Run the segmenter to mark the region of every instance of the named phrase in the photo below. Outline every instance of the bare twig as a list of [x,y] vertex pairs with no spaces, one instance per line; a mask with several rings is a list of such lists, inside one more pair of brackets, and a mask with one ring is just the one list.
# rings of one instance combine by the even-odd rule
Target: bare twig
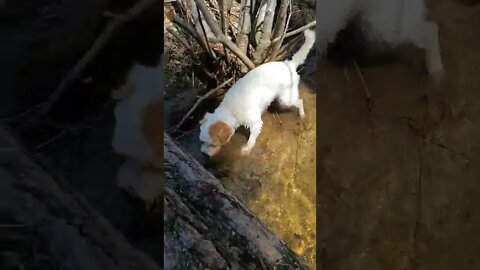
[[307,29],[312,27],[316,25],[316,21],[314,21],[304,26],[298,28],[292,31],[285,34],[285,38],[287,38],[289,37],[300,33]]
[[66,134],[66,130],[62,130],[56,135],[52,137],[41,143],[35,147],[35,150],[38,151],[52,143],[57,140],[64,136]]
[[373,106],[370,92],[363,76],[356,62],[357,61],[353,61],[354,66],[361,80],[362,84],[366,97],[367,107],[369,111],[371,111]]
[[182,126],[183,124],[191,115],[200,104],[202,101],[208,98],[213,94],[228,84],[234,79],[232,78],[229,79],[221,84],[215,88],[211,90],[197,100],[197,101],[193,106],[181,120],[180,122],[168,130],[172,131],[176,130]]
[[301,40],[301,37],[299,36],[290,40],[284,45],[280,48],[275,58],[275,59],[279,59],[280,58],[286,54],[288,54],[289,50],[290,52],[291,50],[295,44]]
[[75,65],[71,71],[64,78],[49,98],[41,107],[41,113],[45,114],[48,113],[58,100],[62,94],[66,91],[68,85],[73,81],[79,77],[86,67],[95,57],[99,52],[107,43],[110,38],[118,27],[121,26],[135,17],[152,5],[158,1],[156,0],[142,0],[130,8],[124,15],[118,16],[112,21],[109,24],[103,32],[102,32],[93,45]]
[[274,114],[276,117],[279,123],[280,128],[280,132],[282,135],[282,137],[284,132],[283,127],[283,122],[281,120],[280,115],[279,117],[278,113],[275,112]]
[[216,57],[213,51],[209,48],[208,43],[206,43],[202,35],[201,37],[191,24],[185,21],[177,15],[175,13],[173,21],[174,23],[182,28],[196,40],[205,51],[209,53],[212,57]]

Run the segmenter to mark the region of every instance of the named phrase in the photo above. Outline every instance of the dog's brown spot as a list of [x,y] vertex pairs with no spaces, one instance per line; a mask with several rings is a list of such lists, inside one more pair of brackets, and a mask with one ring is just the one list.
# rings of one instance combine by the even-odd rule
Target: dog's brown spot
[[221,145],[227,144],[233,134],[233,129],[228,126],[225,122],[221,121],[217,121],[209,127],[209,134],[212,139],[212,144],[216,146]]
[[163,169],[163,98],[161,98],[156,100],[151,103],[144,109],[142,117],[141,132],[147,141],[153,146],[155,153],[155,157],[150,161],[152,166],[157,167],[155,168]]

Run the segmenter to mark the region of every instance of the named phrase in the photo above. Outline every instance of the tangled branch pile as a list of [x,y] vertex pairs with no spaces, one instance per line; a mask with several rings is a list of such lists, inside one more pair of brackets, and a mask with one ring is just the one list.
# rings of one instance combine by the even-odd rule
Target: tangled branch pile
[[[203,68],[210,69],[206,72],[214,75],[209,76],[224,80],[233,76],[238,73],[243,73],[263,63],[282,58],[287,54],[298,39],[290,38],[288,43],[284,40],[301,32],[293,30],[291,34],[287,33],[293,4],[291,0],[235,0],[165,0],[166,30],[170,34],[202,64]],[[194,49],[196,45],[200,45],[201,53]],[[309,27],[313,26],[314,22],[306,26]]]

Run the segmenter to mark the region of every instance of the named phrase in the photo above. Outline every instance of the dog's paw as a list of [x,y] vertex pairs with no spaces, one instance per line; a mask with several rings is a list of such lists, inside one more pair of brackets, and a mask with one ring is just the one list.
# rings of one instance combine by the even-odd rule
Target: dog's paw
[[307,121],[306,122],[306,118],[305,114],[301,115],[300,116],[299,121],[300,125],[305,126]]
[[303,114],[300,114],[300,120],[303,122],[307,121],[306,120],[306,116],[304,112]]
[[300,118],[300,119],[304,120],[306,116],[305,113],[304,109],[302,108],[300,108],[298,112],[298,114]]
[[248,146],[246,145],[242,147],[241,150],[241,154],[242,156],[246,156],[250,154],[252,149]]

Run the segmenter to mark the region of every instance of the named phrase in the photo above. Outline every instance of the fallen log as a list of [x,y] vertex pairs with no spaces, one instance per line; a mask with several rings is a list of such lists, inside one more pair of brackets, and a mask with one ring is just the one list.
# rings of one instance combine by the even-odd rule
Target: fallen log
[[227,190],[222,185],[214,176],[205,169],[194,159],[179,148],[165,132],[164,135],[165,183],[164,212],[164,269],[309,269],[305,262],[292,251],[265,226],[255,215]]
[[123,235],[119,232],[87,202],[75,192],[62,189],[40,166],[35,163],[29,154],[19,142],[15,140],[11,133],[0,126],[0,244],[0,269],[26,269],[103,270],[137,269],[154,270],[162,269],[159,265],[140,251],[130,245]]

